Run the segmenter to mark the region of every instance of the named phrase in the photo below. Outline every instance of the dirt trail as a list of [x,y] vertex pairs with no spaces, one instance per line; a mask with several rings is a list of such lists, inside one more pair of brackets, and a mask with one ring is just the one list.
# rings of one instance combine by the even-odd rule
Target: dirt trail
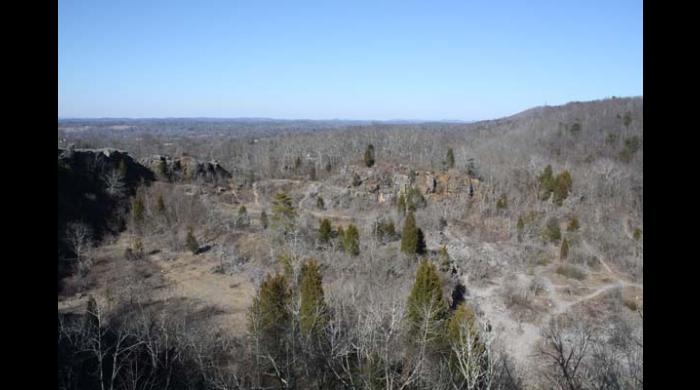
[[598,260],[606,270],[608,272],[609,276],[614,278],[618,283],[626,287],[634,287],[638,288],[643,289],[643,284],[632,282],[627,280],[623,278],[609,266],[605,260],[605,258],[600,251],[584,239],[582,242],[583,246],[589,251],[595,255]]
[[[472,298],[479,306],[506,349],[518,365],[525,366],[532,364],[537,342],[540,338],[540,331],[542,326],[546,326],[550,320],[571,310],[582,303],[593,300],[615,289],[629,287],[643,288],[642,284],[625,280],[608,265],[603,256],[585,240],[582,244],[600,260],[602,266],[601,275],[613,279],[607,283],[595,286],[593,290],[585,295],[576,297],[564,296],[562,290],[572,286],[568,284],[549,284],[552,288],[549,297],[551,303],[550,310],[542,315],[535,323],[519,322],[509,311],[499,293],[501,286],[505,284],[504,276],[493,279],[490,285],[485,287],[478,287],[473,283],[469,283],[469,278],[466,274],[461,277],[464,284],[468,289]],[[470,252],[475,244],[470,244],[456,232],[449,228],[444,230],[444,235],[448,242],[458,247],[457,256]],[[532,278],[539,276],[550,279],[547,275],[552,272],[556,264],[538,269],[535,274],[527,277]]]

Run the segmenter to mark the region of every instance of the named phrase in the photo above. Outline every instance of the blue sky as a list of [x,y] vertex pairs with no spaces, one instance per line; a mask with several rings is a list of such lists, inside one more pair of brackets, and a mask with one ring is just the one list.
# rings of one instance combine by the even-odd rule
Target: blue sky
[[466,1],[235,1],[145,1],[59,0],[58,44],[59,117],[256,117],[326,119],[445,119],[478,120],[504,116],[547,103],[551,105],[616,96],[641,96],[643,91],[643,47],[642,1]]

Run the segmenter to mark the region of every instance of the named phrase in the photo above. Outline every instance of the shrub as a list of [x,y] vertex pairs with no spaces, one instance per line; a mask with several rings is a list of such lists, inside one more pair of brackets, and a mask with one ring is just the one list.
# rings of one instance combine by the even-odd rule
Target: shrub
[[359,233],[355,225],[350,224],[345,232],[343,241],[343,245],[345,252],[353,256],[358,256],[360,252],[359,241]]
[[569,220],[569,223],[567,227],[567,231],[572,232],[578,230],[580,226],[579,223],[578,219],[574,216]]
[[356,187],[362,184],[362,181],[360,177],[357,173],[353,173],[352,178],[352,186]]
[[639,228],[635,228],[634,232],[633,233],[633,238],[638,241],[640,240],[642,233],[642,232]]
[[497,201],[496,206],[496,207],[498,210],[507,209],[508,205],[507,198],[506,194],[502,194]]
[[637,136],[633,136],[628,138],[625,138],[624,143],[623,150],[620,152],[619,157],[620,160],[626,163],[629,163],[640,148],[641,144],[640,138]]
[[570,129],[569,129],[571,133],[575,135],[579,133],[581,130],[581,124],[577,122],[576,122],[571,125]]
[[553,242],[558,242],[561,238],[561,233],[559,225],[559,221],[554,217],[551,217],[547,222],[543,233],[544,239]]
[[567,169],[557,176],[554,185],[554,201],[556,205],[562,206],[563,200],[567,198],[571,190],[572,184],[572,179],[570,174]]
[[330,220],[326,219],[323,219],[320,224],[319,231],[319,237],[320,241],[325,243],[329,242],[329,241],[331,237],[332,229]]
[[573,265],[565,264],[560,266],[556,269],[556,273],[557,273],[566,277],[578,280],[585,280],[586,276],[585,272],[578,267]]
[[638,306],[636,302],[636,301],[629,299],[624,299],[623,302],[624,306],[625,306],[632,311],[636,312],[638,310]]
[[540,195],[540,199],[544,201],[548,200],[551,195],[553,191],[554,185],[554,180],[553,173],[551,165],[547,165],[547,166],[542,173],[538,178],[538,181],[540,185],[541,190]]
[[195,236],[194,235],[191,226],[188,230],[186,240],[186,248],[194,254],[197,254],[199,250],[199,245]]
[[392,240],[396,238],[396,232],[394,224],[391,220],[386,221],[380,220],[375,223],[374,230],[376,236],[378,240],[382,241],[387,240]]
[[296,212],[292,203],[291,197],[283,192],[275,194],[272,204],[273,214],[272,218],[274,222],[285,230],[289,230],[293,227],[296,216]]

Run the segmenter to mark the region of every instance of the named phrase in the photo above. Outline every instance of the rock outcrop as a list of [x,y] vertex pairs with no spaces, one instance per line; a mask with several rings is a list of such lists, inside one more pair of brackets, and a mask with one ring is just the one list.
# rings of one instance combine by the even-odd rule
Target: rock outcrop
[[153,171],[160,177],[170,180],[191,182],[192,181],[201,181],[212,184],[218,184],[231,178],[231,173],[226,170],[215,160],[207,162],[199,161],[190,156],[174,157],[163,155],[154,155],[154,156],[142,159],[141,163]]

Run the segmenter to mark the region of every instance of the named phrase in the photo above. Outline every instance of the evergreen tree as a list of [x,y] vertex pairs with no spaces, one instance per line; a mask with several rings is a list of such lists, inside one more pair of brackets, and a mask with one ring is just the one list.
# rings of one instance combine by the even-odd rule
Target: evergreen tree
[[372,144],[369,144],[365,152],[364,156],[364,160],[365,164],[368,168],[373,166],[375,162],[374,147]]
[[321,222],[319,230],[319,238],[321,242],[325,243],[329,242],[332,233],[332,229],[330,220],[324,218]]
[[415,218],[413,212],[409,212],[405,219],[402,233],[401,244],[400,248],[402,252],[410,255],[418,253],[419,247],[419,230],[416,225]]
[[502,194],[500,198],[497,200],[496,207],[499,210],[503,209],[507,209],[508,205],[507,198],[506,194]]
[[412,339],[421,339],[425,336],[428,341],[434,341],[439,337],[442,323],[448,317],[449,309],[446,301],[443,296],[442,289],[442,283],[434,265],[426,260],[422,260],[416,274],[416,278],[408,299],[407,304],[408,334]]
[[545,228],[544,235],[545,239],[549,240],[553,242],[558,242],[561,238],[561,233],[559,225],[559,221],[554,217],[553,217],[548,220]]
[[260,222],[263,229],[267,229],[268,225],[268,217],[265,211],[263,210],[260,215]]
[[401,216],[405,215],[406,211],[406,199],[403,193],[401,193],[398,198],[397,203],[397,210],[398,212]]
[[193,230],[190,226],[188,229],[186,240],[186,245],[187,249],[191,251],[193,254],[197,254],[199,250],[199,245],[195,236],[194,235]]
[[453,150],[452,148],[449,148],[447,152],[446,161],[447,167],[450,169],[454,168],[455,163],[455,159],[454,155]]
[[567,227],[567,231],[572,232],[578,230],[580,226],[578,220],[575,216],[571,218]]
[[161,177],[166,178],[168,177],[168,173],[167,164],[165,160],[160,160],[159,164],[158,165],[158,172]]
[[244,227],[249,225],[249,220],[246,207],[243,205],[241,205],[238,211],[238,216],[236,221],[236,225],[240,227]]
[[427,251],[424,234],[422,230],[423,229],[418,228],[417,230],[416,239],[416,253],[420,255],[424,255]]
[[164,200],[162,194],[159,194],[157,200],[157,212],[161,214],[165,214],[166,212],[166,208]]
[[482,339],[473,309],[465,303],[461,303],[455,310],[447,323],[446,330],[446,335],[450,348],[448,363],[458,388],[478,388],[482,388],[482,384],[488,380],[490,362],[486,346]]
[[524,221],[522,216],[519,216],[516,226],[517,229],[519,233],[523,231],[524,227]]
[[354,224],[350,224],[345,232],[343,243],[344,248],[345,252],[353,256],[358,256],[360,252],[359,241],[359,234],[358,230]]
[[137,228],[141,227],[144,221],[145,215],[145,208],[143,200],[140,196],[136,196],[132,202],[132,217],[135,224]]
[[275,194],[272,204],[273,214],[272,218],[274,222],[286,230],[290,230],[293,226],[296,216],[296,212],[292,203],[291,197],[283,192]]
[[556,205],[562,206],[563,200],[567,198],[571,190],[572,184],[572,179],[570,174],[567,169],[556,177],[554,184],[554,201]]
[[541,195],[541,200],[545,201],[549,199],[554,189],[554,180],[553,173],[551,165],[547,165],[542,174],[537,178],[540,184],[541,192],[540,197]]
[[291,293],[285,276],[279,274],[274,276],[268,275],[263,281],[248,311],[248,325],[250,333],[257,339],[259,348],[270,354],[275,358],[279,357],[285,348],[285,342],[291,319],[290,307]]
[[318,265],[315,260],[311,259],[304,263],[301,268],[300,295],[300,326],[302,334],[306,335],[315,334],[319,334],[325,327],[328,321],[327,307],[324,298],[324,293],[322,285],[322,279]]
[[565,237],[562,242],[561,248],[560,251],[560,259],[563,260],[567,258],[568,256],[569,248],[569,244],[567,239]]
[[318,196],[316,204],[317,208],[321,210],[325,210],[325,204],[324,199],[320,196]]

